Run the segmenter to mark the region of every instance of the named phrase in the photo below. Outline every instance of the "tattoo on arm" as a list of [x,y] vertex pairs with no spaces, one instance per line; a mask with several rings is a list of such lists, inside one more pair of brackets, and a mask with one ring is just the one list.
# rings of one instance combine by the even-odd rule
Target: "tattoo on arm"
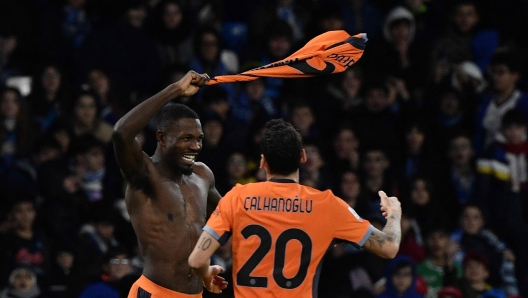
[[369,247],[377,247],[382,248],[386,242],[391,242],[399,244],[401,239],[401,228],[397,225],[399,225],[398,217],[392,214],[387,220],[386,224],[382,231],[375,230],[367,240]]
[[211,239],[202,238],[202,240],[199,246],[197,246],[203,250],[203,251],[207,250],[210,246],[212,242]]

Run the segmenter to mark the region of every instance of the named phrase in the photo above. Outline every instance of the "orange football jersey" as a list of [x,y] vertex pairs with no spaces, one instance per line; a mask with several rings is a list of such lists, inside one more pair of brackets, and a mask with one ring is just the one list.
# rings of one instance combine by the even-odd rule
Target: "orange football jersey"
[[274,179],[265,182],[237,185],[222,198],[203,229],[223,244],[232,236],[233,268],[233,284],[236,297],[317,297],[318,276],[324,255],[334,240],[345,240],[362,246],[370,235],[373,228],[369,221],[362,219],[348,204],[328,190],[322,192],[287,179]]

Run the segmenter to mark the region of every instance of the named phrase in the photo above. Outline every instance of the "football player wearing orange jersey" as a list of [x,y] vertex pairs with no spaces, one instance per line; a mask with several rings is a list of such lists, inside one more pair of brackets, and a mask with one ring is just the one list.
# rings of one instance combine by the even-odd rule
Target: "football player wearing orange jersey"
[[337,197],[330,191],[321,191],[299,184],[299,165],[306,161],[306,154],[302,147],[301,135],[290,125],[282,120],[271,120],[266,125],[266,129],[262,143],[262,154],[260,166],[266,171],[267,181],[236,186],[223,197],[204,228],[202,234],[189,258],[189,265],[204,282],[206,289],[218,294],[222,290],[212,282],[219,270],[218,266],[210,266],[210,258],[219,246],[232,236],[233,268],[233,284],[236,297],[312,297],[316,297],[319,272],[323,257],[328,248],[337,240],[352,242],[379,256],[392,259],[398,252],[401,236],[400,224],[401,212],[400,203],[396,197],[389,197],[382,191],[378,192],[381,198],[381,212],[387,220],[385,227],[380,231],[363,219],[341,199]]

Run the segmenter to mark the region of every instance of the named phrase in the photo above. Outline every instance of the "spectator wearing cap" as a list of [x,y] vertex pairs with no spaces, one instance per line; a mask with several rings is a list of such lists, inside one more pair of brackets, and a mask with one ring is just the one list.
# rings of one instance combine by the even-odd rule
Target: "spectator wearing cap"
[[41,295],[41,290],[37,283],[37,275],[32,271],[31,267],[25,266],[19,266],[12,271],[9,276],[9,285],[5,289],[0,292],[0,298],[40,298],[45,296]]
[[481,156],[481,154],[487,150],[492,143],[498,140],[504,140],[504,136],[501,132],[501,123],[502,119],[507,112],[512,109],[517,108],[528,118],[528,95],[518,89],[516,85],[520,78],[522,69],[518,58],[514,52],[497,52],[490,61],[490,67],[491,84],[494,92],[479,105],[476,115],[476,124],[475,147],[477,156]]
[[135,274],[131,257],[127,250],[123,247],[116,247],[108,250],[104,257],[103,272],[99,280],[87,286],[80,294],[79,298],[117,298],[122,297],[120,282],[128,275]]
[[[481,254],[472,251],[466,254],[463,261],[463,277],[459,280],[458,287],[461,291],[464,298],[475,298],[484,297],[481,295],[491,290],[502,291],[498,289],[495,289],[489,284],[487,282],[490,272],[486,258]],[[502,297],[506,296],[503,292]]]

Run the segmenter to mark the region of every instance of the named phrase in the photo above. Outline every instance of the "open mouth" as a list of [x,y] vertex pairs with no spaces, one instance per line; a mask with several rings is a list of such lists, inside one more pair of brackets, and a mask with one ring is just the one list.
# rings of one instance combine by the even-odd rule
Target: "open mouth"
[[184,154],[183,156],[182,154],[182,159],[187,163],[191,164],[194,163],[196,155],[194,154]]

